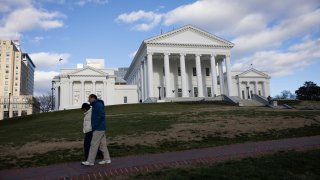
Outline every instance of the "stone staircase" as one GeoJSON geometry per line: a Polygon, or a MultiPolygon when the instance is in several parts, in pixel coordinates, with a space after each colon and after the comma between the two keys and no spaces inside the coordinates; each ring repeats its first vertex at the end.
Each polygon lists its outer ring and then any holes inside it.
{"type": "Polygon", "coordinates": [[[244,99],[240,99],[239,102],[239,106],[244,106],[257,107],[261,107],[266,105],[262,103],[253,99],[248,99],[250,100],[244,99]]]}

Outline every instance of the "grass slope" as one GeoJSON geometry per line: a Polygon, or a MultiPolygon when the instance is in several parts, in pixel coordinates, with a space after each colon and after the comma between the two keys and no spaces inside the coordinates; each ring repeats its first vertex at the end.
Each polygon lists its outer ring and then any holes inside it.
{"type": "MultiPolygon", "coordinates": [[[[306,110],[280,110],[261,107],[235,107],[222,104],[186,104],[166,103],[162,104],[143,104],[106,106],[107,118],[107,139],[111,157],[181,150],[244,142],[306,136],[320,135],[320,109],[306,110]]],[[[78,109],[40,114],[0,121],[0,169],[46,165],[57,163],[82,160],[83,155],[82,150],[82,112],[78,109]]],[[[311,107],[318,107],[319,103],[313,103],[311,107]]],[[[298,108],[305,108],[305,105],[299,105],[298,108]]]]}

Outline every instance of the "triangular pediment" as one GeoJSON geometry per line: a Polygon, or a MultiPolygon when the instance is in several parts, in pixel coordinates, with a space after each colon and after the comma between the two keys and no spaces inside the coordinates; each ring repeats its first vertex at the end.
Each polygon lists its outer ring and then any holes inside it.
{"type": "Polygon", "coordinates": [[[106,76],[107,74],[102,71],[99,70],[89,66],[86,67],[75,71],[74,71],[69,74],[70,76],[74,75],[75,76],[106,76]]]}
{"type": "Polygon", "coordinates": [[[173,31],[168,32],[164,34],[148,39],[144,41],[145,43],[170,44],[184,44],[191,45],[189,44],[198,45],[221,46],[233,47],[235,45],[234,44],[228,41],[214,35],[195,27],[191,25],[188,25],[173,31]]]}
{"type": "Polygon", "coordinates": [[[252,68],[248,70],[243,72],[243,73],[237,75],[240,77],[260,77],[271,78],[266,74],[253,68],[252,68]]]}

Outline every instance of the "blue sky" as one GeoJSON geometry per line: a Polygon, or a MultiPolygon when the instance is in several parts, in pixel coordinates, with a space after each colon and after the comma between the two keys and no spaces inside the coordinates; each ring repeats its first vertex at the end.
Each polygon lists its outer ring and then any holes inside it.
{"type": "Polygon", "coordinates": [[[133,55],[144,39],[160,34],[161,30],[165,32],[188,24],[192,24],[211,33],[235,43],[231,56],[232,70],[247,70],[251,64],[258,70],[266,71],[272,76],[271,83],[271,92],[273,96],[278,94],[283,90],[289,90],[293,92],[306,81],[313,81],[320,86],[320,2],[316,0],[294,0],[272,1],[263,0],[259,1],[249,0],[240,1],[232,0],[203,0],[199,1],[189,0],[180,1],[164,0],[45,0],[0,0],[0,38],[4,39],[20,37],[21,50],[30,54],[37,67],[35,75],[35,94],[38,95],[50,90],[52,76],[57,75],[60,68],[73,68],[79,63],[83,63],[86,58],[104,58],[107,67],[125,67],[130,65],[133,55]],[[60,57],[64,59],[61,63],[57,62],[60,57]]]}

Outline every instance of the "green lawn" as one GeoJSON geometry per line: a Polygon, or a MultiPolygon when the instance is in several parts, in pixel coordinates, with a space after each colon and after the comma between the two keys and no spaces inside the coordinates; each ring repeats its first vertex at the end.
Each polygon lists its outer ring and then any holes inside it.
{"type": "MultiPolygon", "coordinates": [[[[161,104],[143,104],[106,106],[107,118],[107,138],[109,150],[112,157],[181,150],[206,147],[245,142],[307,136],[320,135],[320,112],[317,108],[305,110],[282,110],[263,107],[237,107],[224,104],[188,104],[165,103],[161,104]]],[[[78,161],[82,160],[82,141],[83,137],[82,128],[82,113],[80,109],[46,113],[13,119],[0,121],[0,169],[45,165],[64,162],[78,161]]],[[[318,107],[314,102],[311,107],[318,107]]],[[[302,105],[298,106],[303,109],[302,105]]]]}
{"type": "Polygon", "coordinates": [[[262,180],[266,179],[271,180],[278,180],[293,179],[297,180],[312,179],[320,179],[320,165],[319,161],[320,157],[320,150],[310,150],[312,151],[278,153],[271,155],[264,156],[256,158],[247,158],[240,160],[235,160],[224,162],[208,165],[202,165],[197,167],[181,168],[173,169],[175,168],[169,168],[154,172],[143,174],[134,175],[126,177],[117,177],[113,179],[140,179],[169,180],[203,179],[223,179],[230,180],[228,179],[247,180],[262,180]]]}

